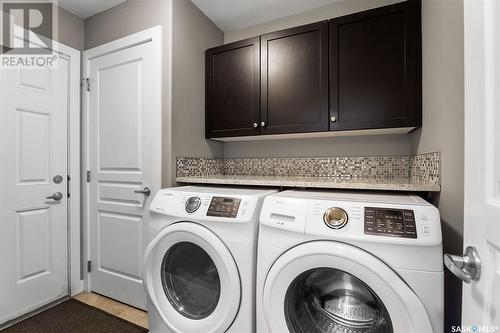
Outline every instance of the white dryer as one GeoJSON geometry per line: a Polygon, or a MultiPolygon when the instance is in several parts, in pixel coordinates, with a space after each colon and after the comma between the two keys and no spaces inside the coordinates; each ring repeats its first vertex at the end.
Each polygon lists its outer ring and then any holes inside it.
{"type": "Polygon", "coordinates": [[[261,213],[258,250],[257,287],[257,332],[291,333],[375,332],[414,333],[443,332],[444,299],[441,228],[438,209],[417,196],[393,194],[307,191],[286,191],[266,197],[261,213]]]}
{"type": "Polygon", "coordinates": [[[151,218],[144,231],[146,248],[143,265],[143,279],[147,297],[148,307],[149,328],[151,333],[168,333],[255,332],[255,276],[258,221],[263,198],[276,191],[267,189],[226,188],[216,187],[195,187],[189,186],[159,190],[150,207],[151,218]]]}

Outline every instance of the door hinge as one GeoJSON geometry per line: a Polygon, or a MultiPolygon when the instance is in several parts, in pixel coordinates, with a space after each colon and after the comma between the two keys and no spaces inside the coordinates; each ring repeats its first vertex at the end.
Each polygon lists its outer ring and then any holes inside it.
{"type": "Polygon", "coordinates": [[[92,264],[91,260],[88,260],[87,263],[87,271],[89,274],[92,270],[92,264]]]}
{"type": "Polygon", "coordinates": [[[87,183],[90,183],[91,179],[91,174],[90,170],[87,170],[86,173],[86,179],[87,183]]]}
{"type": "Polygon", "coordinates": [[[70,175],[67,175],[67,196],[69,199],[71,195],[70,190],[70,182],[71,178],[70,175]]]}
{"type": "Polygon", "coordinates": [[[85,86],[86,91],[90,92],[90,78],[83,78],[82,81],[82,86],[85,86]]]}

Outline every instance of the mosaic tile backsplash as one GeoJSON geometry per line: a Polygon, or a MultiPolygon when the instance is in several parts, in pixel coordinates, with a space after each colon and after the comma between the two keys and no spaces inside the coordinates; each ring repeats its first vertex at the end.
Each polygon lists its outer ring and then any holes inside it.
{"type": "Polygon", "coordinates": [[[418,155],[408,156],[360,157],[318,157],[296,158],[228,158],[216,159],[179,157],[176,164],[177,168],[177,177],[205,177],[219,175],[229,175],[289,177],[315,178],[360,179],[392,179],[407,178],[413,182],[440,185],[440,153],[427,153],[418,155]]]}

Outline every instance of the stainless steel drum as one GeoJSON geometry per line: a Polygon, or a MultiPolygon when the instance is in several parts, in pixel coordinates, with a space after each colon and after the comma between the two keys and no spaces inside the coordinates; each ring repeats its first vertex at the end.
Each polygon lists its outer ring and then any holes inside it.
{"type": "Polygon", "coordinates": [[[340,332],[345,333],[349,332],[356,333],[393,333],[390,318],[385,307],[376,294],[361,280],[345,272],[330,268],[317,268],[303,273],[296,278],[289,287],[285,299],[285,315],[290,332],[305,333],[331,333],[340,332]]]}

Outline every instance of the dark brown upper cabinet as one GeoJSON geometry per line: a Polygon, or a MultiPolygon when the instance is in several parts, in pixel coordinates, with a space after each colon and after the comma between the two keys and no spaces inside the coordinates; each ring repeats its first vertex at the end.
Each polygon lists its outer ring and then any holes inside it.
{"type": "Polygon", "coordinates": [[[210,49],[206,51],[206,138],[217,137],[249,136],[260,134],[260,38],[256,37],[210,49]]]}
{"type": "Polygon", "coordinates": [[[290,134],[320,132],[314,136],[332,136],[335,131],[378,130],[372,133],[404,133],[420,126],[422,121],[421,90],[421,33],[420,0],[410,0],[403,2],[303,26],[280,31],[206,50],[206,137],[229,141],[236,137],[278,134],[290,134]]]}
{"type": "Polygon", "coordinates": [[[351,130],[408,127],[421,127],[421,56],[420,7],[419,1],[412,0],[330,20],[330,118],[330,130],[351,130]]]}
{"type": "Polygon", "coordinates": [[[261,134],[277,134],[320,131],[328,131],[328,21],[316,23],[271,33],[261,36],[261,134]]]}

